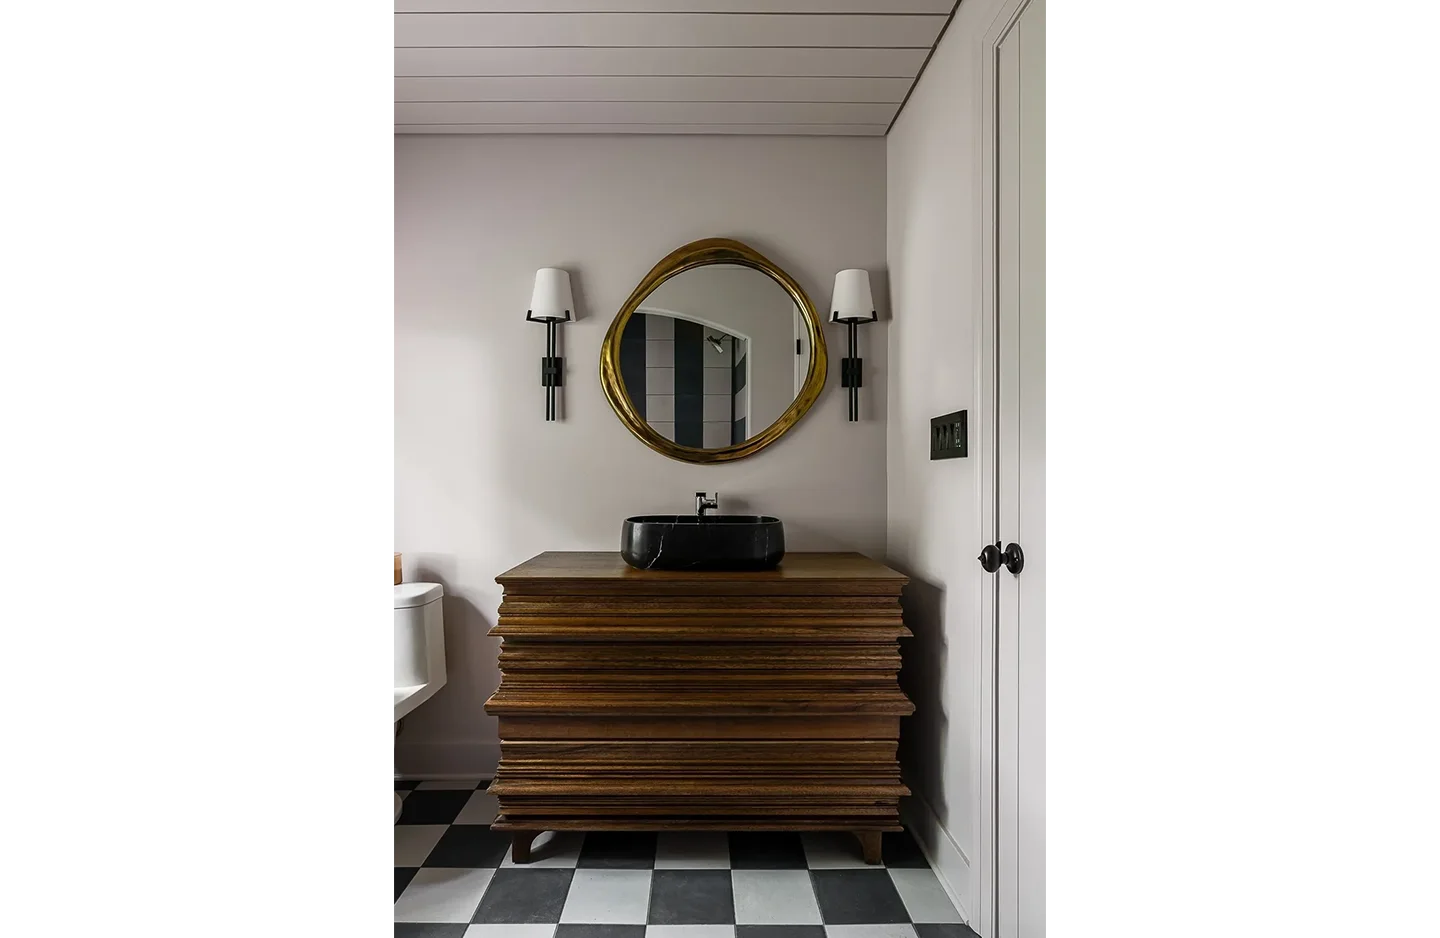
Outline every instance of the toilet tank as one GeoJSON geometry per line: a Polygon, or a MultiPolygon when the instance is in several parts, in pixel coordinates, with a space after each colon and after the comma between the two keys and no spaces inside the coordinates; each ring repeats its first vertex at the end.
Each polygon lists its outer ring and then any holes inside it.
{"type": "Polygon", "coordinates": [[[394,682],[396,688],[433,684],[437,688],[445,682],[444,637],[442,608],[443,586],[435,583],[402,583],[394,586],[394,619],[395,633],[394,682]]]}

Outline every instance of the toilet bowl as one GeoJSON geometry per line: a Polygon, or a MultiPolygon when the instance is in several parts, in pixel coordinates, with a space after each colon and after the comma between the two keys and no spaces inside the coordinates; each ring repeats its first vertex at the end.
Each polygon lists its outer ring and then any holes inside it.
{"type": "MultiPolygon", "coordinates": [[[[402,583],[394,585],[394,625],[395,629],[394,674],[394,718],[397,722],[435,694],[446,683],[446,673],[442,606],[443,588],[439,583],[402,583]]],[[[399,794],[395,796],[395,818],[400,815],[401,801],[399,794]]]]}

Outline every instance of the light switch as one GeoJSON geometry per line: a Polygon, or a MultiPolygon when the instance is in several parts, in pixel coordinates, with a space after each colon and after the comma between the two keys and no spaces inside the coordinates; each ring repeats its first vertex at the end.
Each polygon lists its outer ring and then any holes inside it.
{"type": "Polygon", "coordinates": [[[962,410],[931,419],[930,460],[967,457],[967,411],[962,410]]]}

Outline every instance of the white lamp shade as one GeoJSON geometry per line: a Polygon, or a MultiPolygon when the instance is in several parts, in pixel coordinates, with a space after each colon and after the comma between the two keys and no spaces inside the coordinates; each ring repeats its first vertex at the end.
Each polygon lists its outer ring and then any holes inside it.
{"type": "Polygon", "coordinates": [[[543,268],[536,271],[531,303],[527,315],[527,319],[537,321],[572,321],[574,307],[569,275],[566,270],[557,268],[543,268]]]}
{"type": "Polygon", "coordinates": [[[877,319],[870,286],[868,271],[861,269],[846,269],[836,273],[831,308],[831,322],[869,322],[877,319]]]}

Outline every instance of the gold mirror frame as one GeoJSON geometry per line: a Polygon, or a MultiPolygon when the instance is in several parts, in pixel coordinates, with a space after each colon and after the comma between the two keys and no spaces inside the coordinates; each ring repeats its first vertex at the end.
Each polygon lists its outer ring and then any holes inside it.
{"type": "Polygon", "coordinates": [[[659,261],[630,294],[608,330],[601,348],[600,377],[605,396],[625,427],[644,444],[670,458],[691,463],[719,463],[751,456],[780,438],[804,416],[822,393],[827,373],[827,352],[818,313],[801,286],[780,267],[742,242],[724,238],[708,238],[686,244],[659,261]],[[812,350],[807,376],[797,397],[776,421],[759,434],[740,443],[721,448],[705,449],[681,445],[660,435],[636,411],[624,387],[620,366],[620,339],[630,319],[645,298],[664,282],[688,269],[719,264],[741,265],[763,272],[782,286],[802,313],[812,350]]]}

